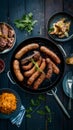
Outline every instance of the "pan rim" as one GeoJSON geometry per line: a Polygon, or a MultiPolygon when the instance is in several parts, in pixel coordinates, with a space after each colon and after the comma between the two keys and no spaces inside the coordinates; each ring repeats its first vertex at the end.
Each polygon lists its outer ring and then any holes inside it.
{"type": "MultiPolygon", "coordinates": [[[[44,93],[49,91],[53,88],[61,81],[58,81],[58,80],[62,80],[61,79],[63,76],[65,68],[65,65],[64,56],[62,52],[58,46],[57,47],[56,43],[51,40],[48,39],[43,37],[30,37],[32,38],[28,38],[26,39],[18,45],[13,54],[11,58],[10,66],[10,70],[13,77],[13,78],[21,89],[30,93],[34,93],[32,94],[37,93],[44,93]],[[29,87],[25,88],[22,88],[20,85],[15,79],[13,75],[11,67],[12,63],[12,59],[16,52],[18,48],[22,46],[23,42],[31,41],[32,40],[36,40],[37,39],[41,40],[42,38],[43,42],[45,39],[45,41],[49,41],[49,42],[53,43],[53,44],[60,52],[62,56],[63,60],[64,67],[63,70],[63,74],[61,74],[60,78],[56,81],[59,82],[57,83],[52,84],[54,85],[50,85],[50,88],[42,89],[41,90],[39,89],[35,90],[27,88],[29,87]]],[[[26,45],[26,44],[25,43],[25,45],[26,45]]]]}

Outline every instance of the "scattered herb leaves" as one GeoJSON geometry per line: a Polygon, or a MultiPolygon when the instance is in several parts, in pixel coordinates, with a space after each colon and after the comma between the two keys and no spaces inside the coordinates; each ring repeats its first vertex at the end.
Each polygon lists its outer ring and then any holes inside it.
{"type": "Polygon", "coordinates": [[[26,112],[29,113],[33,111],[32,107],[28,107],[30,108],[26,109],[26,112]]]}
{"type": "Polygon", "coordinates": [[[18,29],[23,30],[25,29],[28,33],[31,33],[34,27],[34,26],[37,22],[37,20],[33,20],[33,14],[32,13],[28,13],[30,14],[23,15],[21,19],[18,19],[14,21],[14,23],[18,29]]]}
{"type": "Polygon", "coordinates": [[[42,110],[38,110],[37,113],[41,115],[45,115],[45,112],[42,110]]]}
{"type": "Polygon", "coordinates": [[[45,109],[46,110],[39,109],[40,105],[41,107],[41,102],[44,101],[45,101],[45,96],[43,95],[39,95],[36,100],[32,99],[30,101],[30,106],[27,110],[26,108],[26,117],[30,119],[31,118],[33,113],[35,112],[40,115],[42,116],[46,116],[47,117],[47,121],[51,123],[51,119],[52,121],[51,116],[51,110],[50,109],[46,104],[45,109]]]}

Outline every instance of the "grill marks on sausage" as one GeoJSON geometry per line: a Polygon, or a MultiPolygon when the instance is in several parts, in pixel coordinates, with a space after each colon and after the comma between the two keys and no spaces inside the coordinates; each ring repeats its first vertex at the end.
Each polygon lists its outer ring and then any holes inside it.
{"type": "Polygon", "coordinates": [[[38,47],[40,46],[36,43],[31,43],[33,44],[30,44],[20,49],[21,50],[17,52],[15,56],[15,58],[18,60],[14,60],[13,66],[14,70],[14,72],[17,78],[20,82],[24,80],[25,79],[26,79],[27,85],[28,86],[30,87],[33,86],[32,88],[35,90],[38,89],[38,88],[42,82],[46,79],[50,79],[51,78],[53,73],[58,74],[60,73],[60,71],[57,65],[61,63],[61,61],[59,57],[52,51],[46,47],[44,46],[42,46],[38,47]],[[35,52],[34,54],[30,56],[25,58],[26,59],[21,59],[23,55],[24,55],[30,51],[33,50],[35,50],[35,49],[39,49],[40,51],[40,52],[36,50],[35,52]],[[35,63],[34,65],[30,59],[31,58],[32,58],[33,58],[36,63],[37,64],[38,64],[39,69],[36,69],[35,63]],[[47,54],[42,56],[41,56],[42,52],[43,54],[47,54]],[[19,61],[20,63],[21,66],[19,66],[19,61]],[[22,67],[22,71],[21,69],[22,67]],[[45,71],[46,70],[48,71],[45,71]]]}

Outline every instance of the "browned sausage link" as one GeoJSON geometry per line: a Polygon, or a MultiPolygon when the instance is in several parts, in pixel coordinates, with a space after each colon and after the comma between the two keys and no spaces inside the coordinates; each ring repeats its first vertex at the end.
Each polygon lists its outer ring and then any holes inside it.
{"type": "Polygon", "coordinates": [[[53,71],[55,74],[59,74],[60,70],[59,69],[55,64],[55,63],[50,60],[52,59],[46,58],[46,60],[49,59],[51,64],[52,64],[53,71]]]}
{"type": "Polygon", "coordinates": [[[41,45],[40,50],[52,58],[56,63],[60,63],[61,61],[59,57],[52,51],[44,46],[42,46],[41,45]]]}
{"type": "Polygon", "coordinates": [[[42,73],[34,83],[33,88],[33,89],[37,90],[35,89],[38,89],[39,85],[44,81],[45,77],[45,73],[42,73]]]}
{"type": "Polygon", "coordinates": [[[26,46],[21,49],[16,53],[15,58],[19,59],[26,53],[31,50],[39,48],[39,45],[37,43],[34,43],[30,44],[26,46]]]}
{"type": "Polygon", "coordinates": [[[36,51],[33,52],[35,53],[21,60],[21,64],[23,65],[30,61],[33,57],[34,60],[38,60],[40,56],[40,52],[36,51]]]}
{"type": "Polygon", "coordinates": [[[19,81],[23,81],[24,80],[24,76],[22,74],[20,70],[19,63],[19,61],[18,60],[14,60],[13,63],[13,67],[15,75],[19,81]]]}
{"type": "Polygon", "coordinates": [[[53,71],[55,74],[59,74],[60,73],[60,69],[56,66],[54,62],[51,61],[52,67],[53,67],[53,71]]]}
{"type": "MultiPolygon", "coordinates": [[[[41,73],[43,72],[37,71],[28,79],[27,84],[30,85],[33,83],[40,74],[41,73]]],[[[46,65],[45,59],[43,59],[41,65],[40,66],[40,70],[44,71],[43,70],[45,69],[46,65]]]]}
{"type": "MultiPolygon", "coordinates": [[[[32,66],[34,67],[29,70],[25,72],[24,73],[25,78],[26,77],[30,77],[36,70],[36,66],[32,66]]],[[[35,62],[39,65],[37,66],[40,66],[42,59],[42,58],[41,56],[37,62],[35,62]]]]}
{"type": "Polygon", "coordinates": [[[49,79],[52,75],[53,72],[52,63],[51,63],[49,58],[46,58],[46,60],[48,68],[47,72],[46,77],[47,78],[49,79]]]}
{"type": "Polygon", "coordinates": [[[22,68],[23,70],[27,70],[32,69],[30,68],[34,65],[33,64],[31,61],[28,65],[23,65],[22,68]]]}

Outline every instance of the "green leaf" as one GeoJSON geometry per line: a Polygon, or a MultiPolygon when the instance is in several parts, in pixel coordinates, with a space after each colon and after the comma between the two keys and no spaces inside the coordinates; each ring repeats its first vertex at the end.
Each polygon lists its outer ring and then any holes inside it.
{"type": "Polygon", "coordinates": [[[51,117],[49,117],[47,118],[48,122],[52,123],[50,122],[52,121],[51,117]]]}
{"type": "Polygon", "coordinates": [[[32,98],[30,102],[32,106],[35,106],[36,105],[34,100],[32,98]]]}
{"type": "Polygon", "coordinates": [[[45,101],[45,96],[43,95],[39,95],[38,99],[42,101],[45,101]]]}
{"type": "Polygon", "coordinates": [[[38,64],[33,60],[35,59],[31,59],[31,61],[35,66],[37,71],[44,73],[39,67],[38,64]]]}
{"type": "Polygon", "coordinates": [[[37,113],[41,115],[45,115],[45,112],[42,110],[38,110],[37,113]]]}
{"type": "Polygon", "coordinates": [[[49,114],[51,112],[49,107],[46,105],[45,108],[45,109],[49,114]]]}
{"type": "Polygon", "coordinates": [[[32,112],[32,107],[30,107],[26,109],[26,113],[28,113],[32,112]]]}
{"type": "Polygon", "coordinates": [[[31,118],[31,114],[27,114],[26,116],[27,118],[31,118]]]}
{"type": "Polygon", "coordinates": [[[50,33],[55,30],[53,29],[55,28],[51,28],[47,31],[50,33]]]}
{"type": "Polygon", "coordinates": [[[29,33],[33,30],[35,23],[36,25],[37,20],[33,20],[33,14],[32,13],[28,13],[30,14],[23,15],[21,19],[18,19],[14,21],[14,23],[18,29],[24,30],[22,29],[24,29],[29,33]]]}

